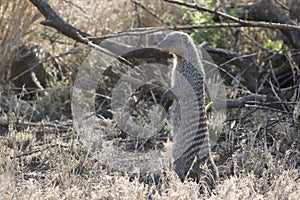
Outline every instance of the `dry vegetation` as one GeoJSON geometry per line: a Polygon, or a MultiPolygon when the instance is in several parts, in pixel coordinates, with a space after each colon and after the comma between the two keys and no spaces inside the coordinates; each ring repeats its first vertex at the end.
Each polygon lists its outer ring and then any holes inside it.
{"type": "MultiPolygon", "coordinates": [[[[113,166],[98,157],[93,157],[99,149],[92,153],[86,149],[79,136],[72,128],[72,124],[70,104],[70,89],[74,81],[76,73],[90,49],[85,45],[79,44],[48,27],[40,25],[39,21],[43,19],[36,8],[28,0],[0,1],[0,73],[1,77],[0,98],[0,199],[189,199],[299,199],[300,189],[300,135],[299,126],[294,125],[291,114],[252,107],[227,110],[227,122],[221,125],[221,132],[218,144],[214,148],[214,154],[220,170],[221,178],[211,196],[205,191],[199,194],[199,185],[193,182],[181,183],[175,173],[166,167],[154,172],[137,173],[127,172],[123,170],[115,170],[120,166],[113,166]],[[36,42],[52,55],[52,59],[45,60],[45,65],[48,69],[47,94],[38,93],[36,98],[27,101],[21,98],[26,91],[16,89],[11,81],[9,69],[19,53],[15,51],[20,46],[29,42],[36,42]],[[33,109],[39,110],[38,115],[33,109]]],[[[126,29],[137,27],[137,22],[132,1],[128,0],[111,1],[107,0],[100,1],[96,0],[85,1],[81,0],[51,0],[49,2],[61,17],[76,27],[93,35],[103,35],[126,29]]],[[[141,3],[156,13],[160,20],[155,18],[148,13],[142,12],[141,16],[144,26],[156,26],[166,24],[185,24],[184,12],[161,2],[155,3],[149,0],[142,0],[141,3]]],[[[100,118],[104,120],[98,129],[105,138],[123,138],[122,132],[116,128],[114,120],[100,118]]],[[[155,150],[160,150],[165,153],[168,141],[163,133],[159,139],[146,143],[151,146],[152,142],[156,144],[155,150]]],[[[228,87],[234,93],[235,89],[228,87]]]]}

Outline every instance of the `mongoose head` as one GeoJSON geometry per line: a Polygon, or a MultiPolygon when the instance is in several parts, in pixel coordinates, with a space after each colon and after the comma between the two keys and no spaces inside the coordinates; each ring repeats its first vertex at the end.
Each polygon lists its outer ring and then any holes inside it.
{"type": "Polygon", "coordinates": [[[164,51],[170,52],[176,54],[177,56],[184,57],[184,56],[189,50],[187,46],[187,45],[191,43],[189,35],[185,33],[176,31],[169,34],[158,44],[158,48],[164,51]]]}

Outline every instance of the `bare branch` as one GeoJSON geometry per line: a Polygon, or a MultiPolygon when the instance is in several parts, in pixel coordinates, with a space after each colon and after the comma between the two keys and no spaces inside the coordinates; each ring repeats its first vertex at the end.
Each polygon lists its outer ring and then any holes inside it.
{"type": "MultiPolygon", "coordinates": [[[[296,22],[293,20],[291,18],[283,9],[275,4],[274,1],[270,0],[259,0],[261,1],[254,2],[251,4],[245,4],[237,5],[234,7],[239,9],[240,11],[237,13],[239,18],[245,20],[262,21],[266,21],[270,23],[275,23],[288,25],[297,26],[296,22]]],[[[294,48],[299,49],[300,47],[300,35],[299,31],[295,30],[284,29],[280,29],[280,30],[286,37],[289,42],[294,48]]]]}
{"type": "Polygon", "coordinates": [[[179,5],[198,10],[200,12],[207,12],[215,15],[224,17],[224,18],[240,24],[241,27],[259,27],[275,29],[281,29],[300,32],[300,27],[296,25],[285,24],[268,22],[260,22],[244,20],[234,17],[225,13],[219,11],[215,11],[205,7],[194,4],[187,3],[174,0],[163,0],[166,2],[174,4],[179,5]]]}
{"type": "Polygon", "coordinates": [[[233,65],[240,69],[240,70],[245,72],[244,73],[240,75],[243,77],[245,81],[244,85],[252,92],[256,91],[259,80],[258,73],[259,75],[259,67],[257,63],[255,62],[255,58],[256,54],[247,55],[243,55],[224,49],[219,48],[215,48],[207,44],[203,44],[202,46],[209,54],[216,63],[218,65],[222,68],[223,68],[228,64],[233,65]]]}
{"type": "Polygon", "coordinates": [[[155,14],[155,11],[152,11],[148,8],[142,4],[142,3],[135,0],[134,0],[134,4],[138,5],[138,6],[144,10],[146,12],[156,19],[161,23],[165,24],[164,20],[160,18],[160,17],[155,14]]]}
{"type": "Polygon", "coordinates": [[[77,41],[84,42],[82,41],[81,41],[77,34],[78,32],[81,36],[86,37],[92,36],[91,35],[76,28],[65,21],[59,17],[49,4],[43,0],[30,0],[31,3],[36,6],[46,19],[45,21],[40,22],[42,25],[49,26],[54,28],[63,34],[77,41]]]}
{"type": "MultiPolygon", "coordinates": [[[[74,27],[59,17],[53,9],[48,3],[43,0],[30,0],[31,3],[35,5],[44,16],[46,20],[41,22],[42,25],[49,26],[54,28],[63,34],[77,41],[84,43],[78,36],[78,34],[85,38],[87,38],[91,41],[96,44],[100,44],[104,39],[112,38],[127,35],[147,34],[161,31],[172,30],[186,30],[208,28],[215,28],[238,27],[263,27],[273,29],[284,29],[292,31],[300,31],[300,27],[298,26],[285,24],[264,22],[257,22],[242,20],[235,18],[231,16],[228,18],[238,23],[227,23],[205,24],[194,25],[174,26],[170,26],[152,27],[135,29],[131,29],[124,31],[100,37],[95,37],[74,27]]],[[[218,14],[224,17],[229,15],[217,11],[213,11],[207,8],[204,8],[197,5],[189,4],[176,1],[164,0],[167,2],[173,3],[186,6],[191,8],[198,9],[201,11],[206,11],[214,14],[218,14]]]]}
{"type": "Polygon", "coordinates": [[[253,94],[255,95],[250,95],[242,97],[241,97],[234,99],[228,99],[224,101],[218,101],[213,104],[215,109],[222,108],[236,108],[245,107],[245,105],[249,104],[253,104],[261,102],[266,102],[267,98],[266,95],[259,95],[253,94]]]}
{"type": "MultiPolygon", "coordinates": [[[[264,22],[260,22],[245,20],[234,17],[222,12],[212,10],[195,4],[191,4],[173,0],[163,0],[166,2],[183,6],[197,10],[201,12],[206,12],[223,17],[224,18],[233,21],[234,23],[201,24],[197,25],[171,26],[151,27],[126,30],[121,32],[116,33],[99,37],[94,37],[87,33],[79,30],[60,18],[47,2],[43,0],[30,0],[40,11],[45,16],[46,20],[41,22],[41,24],[52,27],[59,31],[63,34],[75,40],[89,45],[118,57],[118,58],[122,59],[116,50],[121,48],[128,49],[132,47],[121,44],[112,42],[105,39],[123,36],[147,34],[161,31],[172,30],[189,30],[193,29],[210,28],[241,27],[260,27],[272,29],[279,29],[283,31],[290,32],[288,31],[300,32],[300,27],[292,24],[283,24],[283,20],[281,23],[264,22]],[[116,48],[112,49],[111,46],[114,46],[115,44],[116,48]]],[[[245,55],[241,55],[237,53],[227,51],[227,50],[218,49],[208,46],[204,47],[211,55],[216,63],[222,65],[229,63],[236,66],[244,72],[242,75],[244,79],[247,89],[254,93],[257,88],[259,76],[258,71],[258,64],[254,62],[255,58],[253,56],[245,55]]],[[[229,107],[242,106],[246,104],[245,102],[250,102],[248,98],[229,101],[228,104],[229,107]]],[[[265,100],[261,95],[258,99],[256,95],[256,101],[260,102],[265,100]]],[[[290,96],[290,92],[283,96],[290,96]]]]}

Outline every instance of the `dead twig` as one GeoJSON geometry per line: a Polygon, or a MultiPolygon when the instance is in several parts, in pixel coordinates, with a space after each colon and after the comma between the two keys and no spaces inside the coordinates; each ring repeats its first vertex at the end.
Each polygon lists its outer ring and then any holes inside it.
{"type": "Polygon", "coordinates": [[[165,24],[164,20],[160,18],[160,17],[155,14],[155,11],[152,11],[148,8],[142,4],[142,3],[135,0],[134,0],[134,4],[140,7],[141,8],[146,12],[159,21],[160,23],[165,24]]]}
{"type": "Polygon", "coordinates": [[[217,16],[220,16],[237,23],[245,27],[259,27],[275,29],[283,29],[291,31],[296,31],[300,32],[300,27],[295,25],[286,24],[267,22],[260,22],[244,20],[234,17],[225,13],[219,11],[215,11],[205,7],[195,4],[187,3],[175,0],[163,0],[166,2],[173,4],[179,5],[198,10],[200,12],[207,12],[213,14],[217,16]]]}
{"type": "Polygon", "coordinates": [[[87,38],[96,44],[99,44],[105,39],[123,36],[126,35],[135,35],[148,34],[161,31],[172,30],[186,30],[206,28],[217,28],[240,27],[261,27],[273,29],[283,29],[291,31],[296,31],[300,32],[300,27],[295,25],[277,23],[265,22],[261,22],[242,20],[229,15],[218,11],[214,11],[204,7],[199,6],[195,4],[184,3],[182,2],[170,0],[163,0],[166,2],[185,6],[191,8],[196,9],[202,12],[207,12],[224,17],[237,23],[227,23],[205,24],[194,25],[176,26],[172,26],[152,27],[136,29],[131,29],[113,34],[108,35],[100,37],[95,37],[83,31],[82,31],[71,25],[58,16],[50,5],[46,1],[42,0],[30,0],[30,2],[36,6],[46,19],[45,21],[39,22],[43,25],[55,28],[57,30],[63,34],[79,42],[85,43],[86,41],[82,40],[79,36],[80,34],[83,38],[87,38]]]}
{"type": "Polygon", "coordinates": [[[31,155],[37,153],[47,150],[51,148],[57,147],[57,146],[65,148],[69,147],[68,146],[59,144],[51,144],[53,145],[49,145],[43,148],[35,150],[28,152],[23,153],[15,156],[12,156],[11,159],[15,159],[20,158],[22,157],[31,155]]]}
{"type": "MultiPolygon", "coordinates": [[[[66,125],[62,125],[51,123],[45,123],[41,122],[37,123],[31,122],[15,122],[17,126],[22,126],[26,127],[30,126],[37,127],[43,126],[44,127],[56,128],[59,132],[65,132],[71,129],[73,125],[71,124],[66,125]]],[[[13,123],[13,122],[5,120],[4,122],[4,120],[0,120],[0,125],[3,126],[9,126],[9,124],[13,123]]]]}

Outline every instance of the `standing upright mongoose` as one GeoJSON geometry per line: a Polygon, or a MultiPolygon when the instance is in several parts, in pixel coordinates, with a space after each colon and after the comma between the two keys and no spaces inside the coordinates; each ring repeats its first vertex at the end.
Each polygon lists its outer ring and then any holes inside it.
{"type": "Polygon", "coordinates": [[[210,189],[214,188],[218,175],[217,169],[211,156],[209,135],[206,116],[204,97],[204,84],[205,76],[201,59],[201,56],[192,40],[187,33],[179,32],[173,32],[168,35],[157,45],[161,50],[173,53],[175,58],[174,65],[172,72],[172,78],[171,87],[162,95],[161,104],[165,106],[169,99],[174,100],[172,105],[171,112],[173,128],[173,141],[172,154],[174,162],[174,170],[183,182],[188,177],[200,182],[207,183],[210,189]]]}

